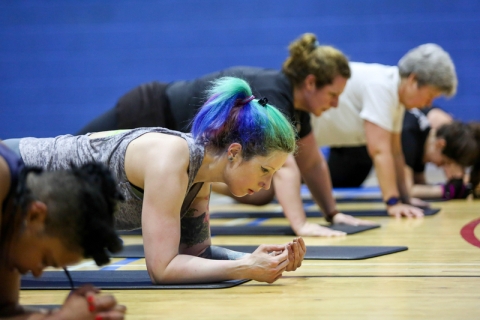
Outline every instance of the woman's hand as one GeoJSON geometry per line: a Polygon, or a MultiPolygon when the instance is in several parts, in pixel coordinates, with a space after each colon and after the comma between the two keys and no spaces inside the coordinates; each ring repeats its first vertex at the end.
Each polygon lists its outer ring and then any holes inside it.
{"type": "Polygon", "coordinates": [[[286,268],[286,271],[294,271],[301,266],[303,260],[306,252],[306,247],[304,241],[300,236],[299,238],[297,238],[293,239],[293,241],[287,244],[288,254],[288,258],[289,262],[286,268]]]}
{"type": "Polygon", "coordinates": [[[285,245],[268,245],[262,244],[252,254],[245,257],[247,261],[247,266],[248,270],[246,270],[247,277],[254,280],[262,282],[272,283],[282,276],[282,274],[286,269],[289,263],[289,252],[285,245]]]}
{"type": "Polygon", "coordinates": [[[410,204],[417,207],[424,208],[430,208],[430,203],[427,202],[418,198],[410,198],[410,204]]]}
{"type": "Polygon", "coordinates": [[[399,204],[388,206],[387,210],[389,215],[398,218],[402,217],[413,218],[420,218],[424,216],[423,211],[423,210],[413,206],[399,203],[399,204]]]}
{"type": "Polygon", "coordinates": [[[358,219],[350,215],[348,215],[341,213],[337,213],[337,214],[333,216],[333,223],[336,224],[343,224],[355,226],[366,225],[375,225],[376,223],[372,221],[358,219]]]}
{"type": "Polygon", "coordinates": [[[299,229],[294,231],[297,236],[304,236],[325,237],[330,237],[345,236],[346,234],[345,232],[333,230],[315,223],[313,223],[306,221],[304,225],[299,229]]]}
{"type": "Polygon", "coordinates": [[[119,320],[124,319],[125,316],[126,306],[118,305],[114,297],[110,295],[100,295],[98,289],[88,285],[80,288],[72,292],[68,297],[60,310],[52,315],[52,319],[72,319],[113,320],[119,320]]]}

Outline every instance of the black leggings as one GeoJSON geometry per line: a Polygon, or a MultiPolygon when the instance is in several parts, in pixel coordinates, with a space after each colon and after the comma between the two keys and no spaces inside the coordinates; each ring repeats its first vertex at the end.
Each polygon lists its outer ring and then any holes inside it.
{"type": "Polygon", "coordinates": [[[124,129],[132,129],[142,127],[162,127],[175,130],[176,126],[174,119],[171,113],[168,98],[166,94],[167,83],[154,82],[142,84],[128,92],[119,99],[115,107],[92,121],[79,131],[78,130],[77,135],[85,134],[89,132],[97,132],[124,129]]]}
{"type": "Polygon", "coordinates": [[[331,148],[328,160],[328,164],[330,171],[333,187],[339,188],[354,187],[359,187],[364,181],[368,175],[373,165],[372,161],[368,153],[366,146],[360,147],[351,147],[331,148]]]}
{"type": "Polygon", "coordinates": [[[99,132],[104,131],[116,130],[120,129],[118,125],[117,113],[115,108],[108,111],[102,115],[98,117],[89,123],[75,134],[78,135],[83,135],[89,133],[99,132]]]}

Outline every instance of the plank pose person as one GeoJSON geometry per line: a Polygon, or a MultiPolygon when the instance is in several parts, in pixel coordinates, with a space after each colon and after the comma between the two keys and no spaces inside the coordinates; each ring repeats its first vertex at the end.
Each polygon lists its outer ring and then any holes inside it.
{"type": "Polygon", "coordinates": [[[142,227],[147,269],[154,283],[184,283],[207,282],[247,278],[271,283],[275,281],[286,271],[293,271],[301,265],[306,250],[303,239],[297,238],[283,245],[262,245],[252,254],[231,251],[211,245],[208,206],[212,181],[225,183],[236,196],[243,196],[270,188],[273,175],[281,168],[287,157],[295,151],[295,130],[286,118],[274,107],[268,104],[266,99],[255,99],[247,82],[237,78],[225,77],[216,80],[207,93],[208,99],[193,120],[192,133],[188,134],[159,127],[103,132],[78,136],[67,135],[44,139],[24,138],[19,140],[19,152],[26,163],[54,170],[63,169],[70,161],[78,165],[91,160],[102,162],[114,172],[125,201],[121,204],[115,221],[118,229],[126,230],[142,227]]]}
{"type": "Polygon", "coordinates": [[[339,212],[334,198],[327,164],[323,156],[318,152],[310,123],[310,113],[319,116],[326,110],[338,104],[338,99],[350,75],[350,70],[347,58],[338,50],[330,46],[319,45],[315,35],[307,33],[296,40],[289,46],[290,54],[284,63],[281,71],[254,67],[233,67],[189,81],[177,81],[169,83],[152,82],[141,85],[121,97],[115,107],[91,122],[78,133],[82,134],[106,130],[125,129],[150,126],[157,126],[189,132],[191,120],[205,101],[204,91],[212,81],[224,76],[233,76],[243,78],[250,84],[255,95],[268,97],[270,103],[279,109],[296,127],[299,139],[297,143],[298,151],[294,156],[289,156],[283,168],[273,178],[273,188],[244,197],[236,197],[224,185],[214,184],[214,191],[229,195],[244,203],[262,205],[270,202],[276,194],[286,216],[296,234],[300,236],[339,236],[345,234],[307,221],[300,195],[300,173],[310,189],[315,200],[319,204],[326,219],[330,222],[357,225],[371,223],[339,212]]]}
{"type": "Polygon", "coordinates": [[[402,149],[404,150],[406,166],[405,171],[406,183],[412,196],[422,198],[462,199],[467,197],[475,187],[469,183],[469,177],[473,178],[478,175],[478,169],[476,165],[480,148],[477,141],[479,134],[479,122],[466,123],[454,120],[449,114],[437,107],[428,107],[426,108],[409,110],[405,114],[402,133],[402,149]],[[425,174],[425,166],[428,162],[444,169],[447,182],[440,184],[428,184],[425,174]],[[466,167],[474,166],[470,172],[466,174],[466,167]]]}
{"type": "Polygon", "coordinates": [[[405,110],[429,106],[434,99],[442,95],[451,96],[455,94],[457,86],[457,79],[454,65],[448,53],[436,44],[424,44],[408,51],[400,60],[397,66],[392,66],[355,62],[349,62],[352,74],[339,100],[338,107],[325,112],[322,116],[311,120],[318,146],[330,146],[329,166],[333,185],[337,187],[357,187],[365,180],[373,163],[388,213],[392,216],[422,217],[423,211],[411,205],[428,205],[419,199],[411,198],[405,182],[404,166],[405,162],[401,144],[402,121],[405,110]]]}

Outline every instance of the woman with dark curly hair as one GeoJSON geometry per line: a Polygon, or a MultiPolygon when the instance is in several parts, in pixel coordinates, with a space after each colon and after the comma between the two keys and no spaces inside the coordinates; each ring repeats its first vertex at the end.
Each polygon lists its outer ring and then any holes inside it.
{"type": "Polygon", "coordinates": [[[117,201],[121,198],[111,174],[103,165],[88,163],[79,168],[75,167],[53,172],[46,172],[38,168],[24,167],[22,160],[4,144],[0,143],[0,305],[0,319],[29,319],[34,316],[38,319],[123,319],[125,307],[116,304],[115,299],[109,295],[99,295],[95,288],[86,286],[72,292],[59,311],[52,314],[38,314],[33,310],[25,310],[19,304],[19,291],[21,275],[31,271],[35,277],[40,277],[44,269],[50,266],[58,268],[77,263],[83,258],[93,258],[98,266],[109,262],[108,252],[119,252],[122,248],[122,242],[114,230],[114,213],[117,201]]]}

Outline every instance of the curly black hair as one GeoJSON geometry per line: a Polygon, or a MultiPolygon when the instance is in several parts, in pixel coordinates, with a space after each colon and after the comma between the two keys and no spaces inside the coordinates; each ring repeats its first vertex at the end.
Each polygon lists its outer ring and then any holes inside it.
{"type": "MultiPolygon", "coordinates": [[[[45,223],[45,231],[48,235],[60,237],[65,245],[72,250],[82,251],[84,258],[93,258],[98,266],[110,262],[109,253],[115,253],[122,250],[123,243],[117,234],[114,227],[114,215],[119,201],[124,199],[119,192],[114,177],[104,165],[92,162],[79,167],[72,165],[70,170],[62,170],[47,172],[39,168],[27,167],[22,170],[15,194],[14,205],[18,210],[11,210],[3,215],[7,218],[3,222],[12,221],[16,226],[22,219],[28,206],[34,199],[46,203],[48,213],[45,223]]],[[[17,229],[10,224],[10,230],[17,229]]],[[[2,238],[9,235],[2,234],[2,238]]],[[[2,222],[2,232],[4,226],[2,222]]]]}
{"type": "Polygon", "coordinates": [[[120,252],[123,247],[123,243],[116,233],[114,226],[114,214],[117,208],[117,202],[124,199],[117,188],[117,184],[111,173],[105,166],[94,163],[86,164],[79,168],[73,168],[72,170],[77,179],[85,184],[85,188],[80,193],[80,202],[83,214],[80,218],[80,224],[84,227],[77,231],[80,241],[80,245],[84,251],[84,256],[93,258],[98,266],[109,262],[109,256],[106,250],[112,253],[120,252]]]}

